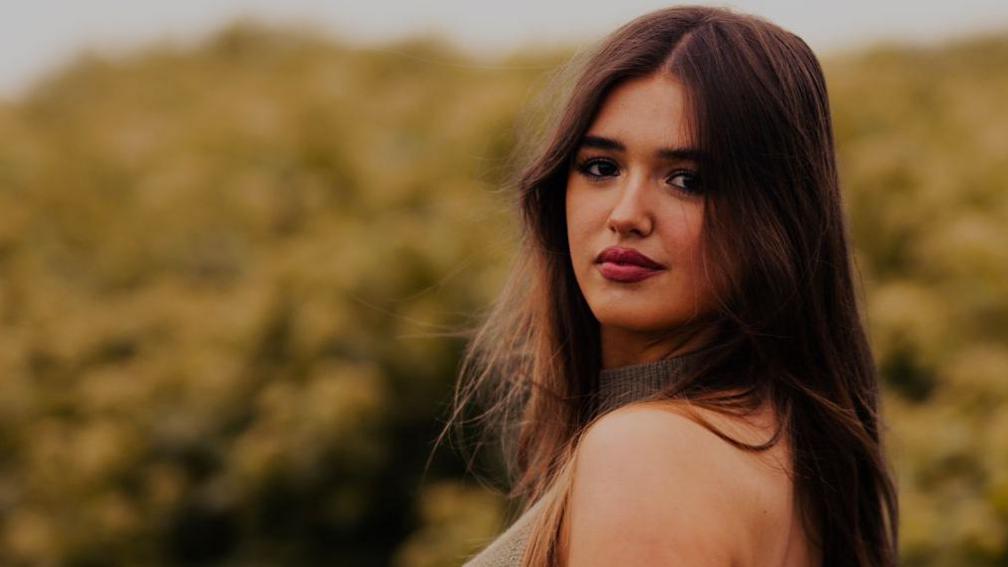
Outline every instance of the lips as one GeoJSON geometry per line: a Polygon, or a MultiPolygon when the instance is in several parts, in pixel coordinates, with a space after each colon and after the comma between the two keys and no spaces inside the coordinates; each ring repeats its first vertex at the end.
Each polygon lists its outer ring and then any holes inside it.
{"type": "Polygon", "coordinates": [[[635,283],[661,273],[665,267],[634,249],[614,246],[605,249],[596,259],[596,264],[601,275],[610,281],[624,283],[635,283]]]}
{"type": "Polygon", "coordinates": [[[654,270],[664,269],[663,265],[657,262],[640,252],[634,249],[625,247],[611,246],[602,251],[596,259],[596,263],[611,263],[619,265],[632,265],[654,270]]]}

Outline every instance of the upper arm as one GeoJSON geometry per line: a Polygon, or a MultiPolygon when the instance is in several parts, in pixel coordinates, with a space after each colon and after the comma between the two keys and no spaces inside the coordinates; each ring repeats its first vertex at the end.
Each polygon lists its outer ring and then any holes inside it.
{"type": "Polygon", "coordinates": [[[617,409],[602,417],[585,432],[578,447],[568,509],[567,558],[572,567],[612,565],[672,565],[727,566],[736,563],[745,529],[741,507],[745,506],[745,492],[735,480],[739,472],[725,443],[701,425],[676,412],[646,404],[617,409]]]}

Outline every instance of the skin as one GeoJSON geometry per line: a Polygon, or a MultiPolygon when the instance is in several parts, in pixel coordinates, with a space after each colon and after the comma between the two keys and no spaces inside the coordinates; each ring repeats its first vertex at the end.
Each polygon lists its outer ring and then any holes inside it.
{"type": "Polygon", "coordinates": [[[676,157],[660,156],[656,153],[661,148],[689,146],[683,85],[669,74],[661,73],[621,83],[608,95],[582,141],[569,170],[566,193],[566,213],[569,247],[576,280],[600,326],[603,368],[646,362],[694,350],[705,342],[706,335],[684,336],[682,324],[709,311],[714,301],[699,264],[700,242],[704,205],[702,190],[696,161],[685,156],[676,157]],[[598,254],[611,244],[633,248],[666,267],[659,273],[640,282],[622,283],[605,278],[594,262],[598,254]],[[603,137],[620,143],[624,149],[590,147],[583,142],[590,137],[603,137]]]}
{"type": "MultiPolygon", "coordinates": [[[[814,565],[795,513],[792,483],[786,471],[790,450],[786,440],[763,454],[739,451],[694,421],[677,404],[660,401],[626,405],[607,414],[587,430],[579,445],[568,510],[562,521],[560,551],[570,567],[626,565],[729,567],[773,565],[786,567],[814,565]]],[[[772,434],[773,416],[763,411],[751,421],[740,421],[701,409],[701,414],[723,431],[746,443],[762,443],[772,434]]]]}

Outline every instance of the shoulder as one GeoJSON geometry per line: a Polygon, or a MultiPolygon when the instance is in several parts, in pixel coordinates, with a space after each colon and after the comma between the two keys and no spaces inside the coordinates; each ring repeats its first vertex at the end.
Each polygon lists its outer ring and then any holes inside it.
{"type": "MultiPolygon", "coordinates": [[[[750,553],[754,535],[761,531],[757,525],[768,508],[767,475],[756,472],[751,456],[733,446],[689,417],[678,402],[652,402],[627,405],[603,416],[590,426],[579,442],[572,482],[565,547],[571,564],[580,566],[621,564],[724,566],[736,564],[750,553]]],[[[739,427],[718,414],[694,408],[698,413],[728,435],[750,443],[765,441],[752,435],[755,429],[739,427]]]]}

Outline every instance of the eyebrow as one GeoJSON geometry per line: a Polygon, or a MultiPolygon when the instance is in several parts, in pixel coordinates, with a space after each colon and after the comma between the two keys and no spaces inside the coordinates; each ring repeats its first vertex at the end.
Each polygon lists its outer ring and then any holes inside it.
{"type": "MultiPolygon", "coordinates": [[[[659,158],[670,160],[690,160],[699,162],[704,160],[706,154],[697,148],[693,147],[667,147],[656,150],[655,155],[659,158]]],[[[586,135],[582,138],[579,148],[594,148],[622,152],[626,150],[625,146],[620,142],[614,139],[593,135],[586,135]]]]}

